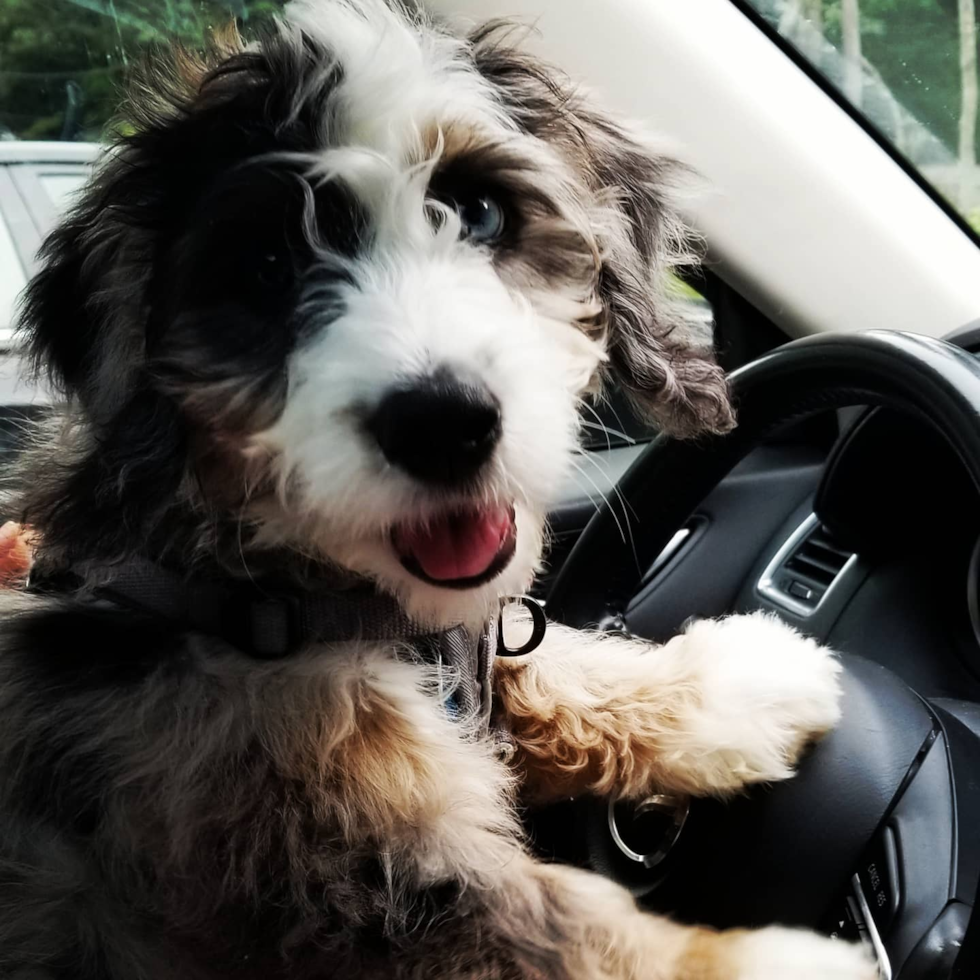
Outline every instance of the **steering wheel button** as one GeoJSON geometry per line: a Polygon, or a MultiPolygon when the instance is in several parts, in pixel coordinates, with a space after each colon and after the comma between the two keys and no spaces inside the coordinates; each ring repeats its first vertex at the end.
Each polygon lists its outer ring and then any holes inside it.
{"type": "Polygon", "coordinates": [[[866,851],[859,870],[859,877],[872,915],[881,934],[886,935],[899,908],[901,896],[896,843],[894,833],[890,827],[885,827],[866,851]]]}
{"type": "Polygon", "coordinates": [[[849,894],[840,904],[832,917],[829,930],[831,938],[844,940],[849,942],[859,940],[863,929],[865,931],[862,917],[854,899],[849,894]]]}

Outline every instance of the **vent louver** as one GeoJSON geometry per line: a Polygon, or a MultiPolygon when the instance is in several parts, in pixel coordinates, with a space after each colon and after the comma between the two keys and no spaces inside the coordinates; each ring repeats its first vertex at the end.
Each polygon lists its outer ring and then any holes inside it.
{"type": "Polygon", "coordinates": [[[775,604],[801,617],[807,617],[813,614],[849,566],[855,561],[857,556],[837,543],[815,515],[811,515],[786,542],[767,567],[758,585],[759,592],[775,604]]]}

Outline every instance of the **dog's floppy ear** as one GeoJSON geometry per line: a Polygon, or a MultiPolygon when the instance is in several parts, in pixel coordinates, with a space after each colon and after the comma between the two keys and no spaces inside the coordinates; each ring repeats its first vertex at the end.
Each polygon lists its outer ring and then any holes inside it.
{"type": "Polygon", "coordinates": [[[598,223],[602,250],[598,292],[606,318],[608,351],[612,370],[641,415],[672,435],[683,437],[726,432],[735,425],[725,374],[713,357],[708,338],[698,337],[684,304],[670,291],[669,274],[677,265],[697,263],[696,244],[672,200],[692,177],[681,164],[649,147],[625,129],[581,108],[578,115],[597,190],[608,198],[605,216],[598,223]]]}
{"type": "Polygon", "coordinates": [[[126,372],[122,360],[125,347],[113,335],[123,327],[126,309],[119,309],[115,316],[110,312],[114,303],[127,306],[140,282],[127,281],[118,266],[130,247],[122,230],[112,221],[111,203],[97,186],[90,186],[72,213],[47,237],[39,256],[42,265],[25,292],[19,327],[20,338],[36,374],[46,376],[58,392],[78,398],[97,416],[102,415],[110,380],[104,376],[99,383],[107,345],[116,348],[116,381],[122,383],[126,372]]]}
{"type": "Polygon", "coordinates": [[[187,107],[197,95],[209,65],[176,49],[137,76],[122,121],[125,126],[64,219],[47,237],[39,255],[40,268],[25,291],[18,330],[21,344],[36,376],[45,376],[59,396],[73,403],[72,419],[80,421],[60,453],[49,453],[24,471],[30,484],[28,520],[44,528],[45,539],[83,544],[86,554],[120,554],[126,542],[145,543],[147,529],[175,497],[186,463],[186,438],[176,404],[157,389],[146,364],[147,334],[152,318],[151,286],[155,244],[190,162],[185,149],[194,134],[184,137],[174,132],[187,116],[187,107]]]}
{"type": "Polygon", "coordinates": [[[142,372],[144,287],[147,275],[136,255],[141,247],[136,233],[119,220],[119,209],[124,206],[125,192],[117,183],[128,178],[114,174],[110,162],[65,221],[48,237],[41,254],[42,266],[26,292],[20,330],[36,374],[44,374],[60,394],[76,402],[89,426],[89,435],[45,459],[40,456],[26,472],[30,483],[29,504],[23,518],[43,528],[47,539],[83,545],[86,554],[118,555],[125,539],[143,540],[145,526],[175,495],[182,473],[185,451],[174,405],[154,390],[142,372]]]}
{"type": "Polygon", "coordinates": [[[727,431],[735,424],[725,379],[708,346],[692,336],[681,305],[670,296],[666,283],[672,266],[697,260],[691,237],[674,203],[675,192],[692,176],[680,163],[646,145],[645,141],[592,108],[565,74],[521,50],[525,29],[505,21],[491,21],[470,35],[475,66],[493,85],[504,107],[523,131],[550,144],[574,166],[592,198],[594,230],[601,261],[596,291],[602,305],[610,366],[641,415],[668,432],[681,436],[727,431]]]}

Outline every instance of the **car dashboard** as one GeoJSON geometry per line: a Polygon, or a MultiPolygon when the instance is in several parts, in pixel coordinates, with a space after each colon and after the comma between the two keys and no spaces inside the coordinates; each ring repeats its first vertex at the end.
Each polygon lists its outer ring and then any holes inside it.
{"type": "MultiPolygon", "coordinates": [[[[921,422],[878,409],[845,420],[840,437],[828,447],[795,440],[792,434],[754,450],[708,495],[647,573],[625,616],[630,632],[659,642],[671,638],[688,619],[764,609],[835,648],[861,655],[890,668],[924,696],[980,701],[980,499],[953,453],[921,422]]],[[[646,447],[636,444],[592,455],[566,487],[563,502],[552,513],[553,541],[549,567],[537,585],[538,596],[546,601],[548,588],[599,500],[607,498],[616,509],[614,483],[646,447]]],[[[631,515],[623,511],[618,524],[628,536],[631,515]]]]}

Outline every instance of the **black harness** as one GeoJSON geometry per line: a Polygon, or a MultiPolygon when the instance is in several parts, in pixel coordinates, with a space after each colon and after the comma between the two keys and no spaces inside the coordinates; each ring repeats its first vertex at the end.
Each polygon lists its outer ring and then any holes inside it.
{"type": "MultiPolygon", "coordinates": [[[[93,600],[149,614],[182,628],[223,639],[234,648],[258,660],[284,659],[315,643],[385,642],[402,644],[421,660],[436,665],[447,679],[446,704],[451,714],[470,720],[482,734],[489,726],[491,703],[491,675],[495,656],[518,656],[538,647],[547,628],[543,608],[533,599],[523,596],[504,598],[499,616],[475,634],[462,625],[435,631],[410,619],[394,598],[363,583],[347,588],[286,592],[266,589],[257,583],[183,576],[147,560],[133,559],[88,571],[84,577],[90,584],[84,590],[93,600]],[[530,639],[514,650],[504,643],[503,612],[510,603],[520,603],[531,613],[532,627],[530,639]]],[[[62,593],[63,584],[32,573],[29,590],[62,593]]]]}

